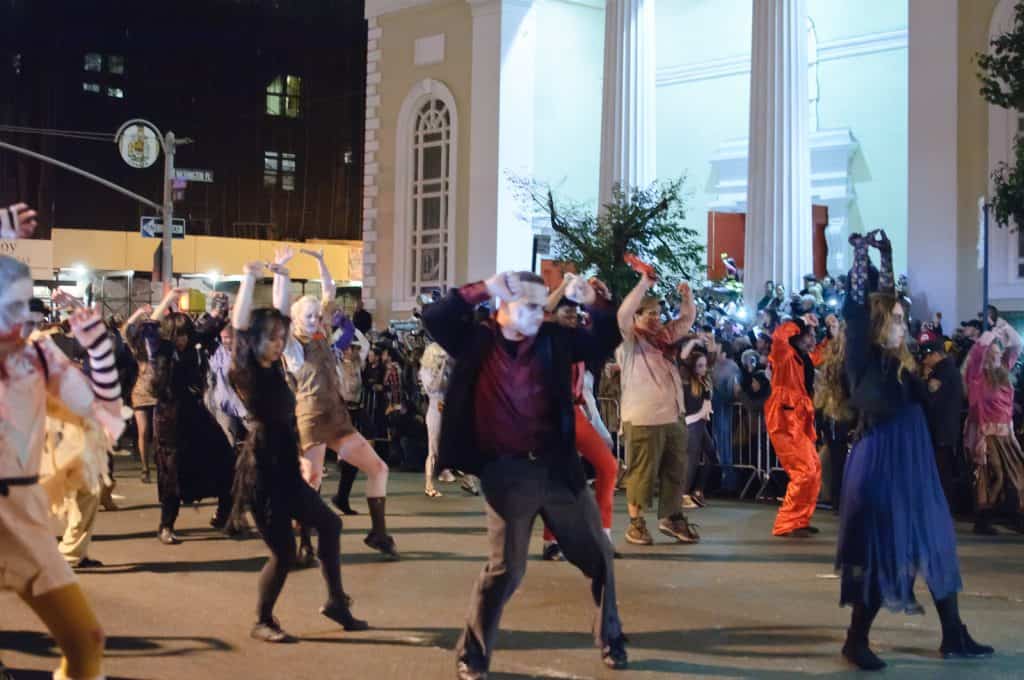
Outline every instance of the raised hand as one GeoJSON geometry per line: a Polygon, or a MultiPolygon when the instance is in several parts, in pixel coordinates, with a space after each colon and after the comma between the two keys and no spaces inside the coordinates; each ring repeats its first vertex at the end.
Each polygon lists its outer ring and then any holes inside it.
{"type": "Polygon", "coordinates": [[[812,313],[808,313],[801,317],[805,324],[810,327],[816,328],[819,324],[819,320],[816,314],[812,313]]]}
{"type": "Polygon", "coordinates": [[[576,303],[588,306],[593,304],[596,299],[596,293],[595,289],[579,276],[570,273],[565,275],[565,279],[567,283],[565,290],[565,296],[576,303]]]}
{"type": "Polygon", "coordinates": [[[320,262],[324,262],[324,251],[322,248],[318,250],[306,249],[301,249],[300,252],[313,258],[320,262]]]}
{"type": "Polygon", "coordinates": [[[243,267],[243,272],[256,278],[261,278],[266,264],[260,261],[255,261],[247,264],[243,267]]]}
{"type": "Polygon", "coordinates": [[[869,246],[874,247],[880,251],[886,252],[891,251],[891,243],[883,229],[877,229],[872,231],[866,236],[866,240],[869,246]]]}
{"type": "Polygon", "coordinates": [[[289,246],[284,246],[277,249],[276,248],[274,264],[280,267],[286,266],[289,261],[295,257],[295,250],[289,246]]]}
{"type": "Polygon", "coordinates": [[[82,304],[77,298],[62,290],[56,290],[51,297],[52,304],[61,309],[70,310],[76,310],[82,308],[82,304]]]}
{"type": "Polygon", "coordinates": [[[83,347],[90,347],[106,333],[106,327],[102,322],[102,318],[98,310],[79,307],[73,313],[69,319],[69,324],[75,337],[83,347]]]}
{"type": "Polygon", "coordinates": [[[598,295],[608,301],[611,301],[612,297],[611,291],[605,283],[595,277],[591,277],[588,282],[598,295]]]}
{"type": "Polygon", "coordinates": [[[18,203],[10,206],[9,210],[14,221],[13,228],[18,238],[28,238],[31,236],[38,225],[37,219],[37,212],[29,208],[28,204],[22,203],[18,203]]]}
{"type": "Polygon", "coordinates": [[[693,294],[689,283],[685,281],[682,282],[677,285],[677,291],[681,299],[681,305],[688,306],[693,303],[693,294]]]}
{"type": "Polygon", "coordinates": [[[494,297],[498,297],[507,302],[512,302],[519,299],[522,295],[523,287],[518,275],[516,272],[503,272],[494,275],[485,281],[486,286],[489,294],[494,297]]]}

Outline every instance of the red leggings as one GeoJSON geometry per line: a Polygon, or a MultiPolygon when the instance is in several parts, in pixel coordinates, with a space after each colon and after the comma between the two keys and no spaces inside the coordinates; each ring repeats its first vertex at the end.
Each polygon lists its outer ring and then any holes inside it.
{"type": "MultiPolygon", "coordinates": [[[[613,503],[614,490],[618,469],[618,461],[600,435],[589,421],[582,409],[577,407],[575,411],[575,442],[577,450],[595,469],[596,477],[594,488],[597,502],[601,516],[603,528],[610,529],[612,525],[613,503]]],[[[544,541],[552,541],[556,538],[545,525],[544,541]]]]}

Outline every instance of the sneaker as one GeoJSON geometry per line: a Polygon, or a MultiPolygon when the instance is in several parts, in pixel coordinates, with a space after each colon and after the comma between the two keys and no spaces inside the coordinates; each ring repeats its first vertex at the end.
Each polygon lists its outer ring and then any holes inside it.
{"type": "Polygon", "coordinates": [[[653,545],[653,540],[646,526],[645,518],[641,517],[630,519],[630,525],[625,533],[625,538],[627,542],[637,545],[653,545]]]}
{"type": "Polygon", "coordinates": [[[352,614],[348,603],[350,600],[346,597],[344,602],[329,603],[320,608],[320,614],[328,618],[342,626],[345,631],[359,631],[368,630],[370,626],[366,621],[355,618],[352,614]]]}
{"type": "Polygon", "coordinates": [[[688,522],[685,516],[681,513],[677,513],[669,517],[660,520],[658,526],[658,530],[663,534],[674,538],[681,543],[697,543],[700,539],[699,535],[696,530],[696,526],[688,522]]]}
{"type": "Polygon", "coordinates": [[[177,545],[181,543],[180,539],[176,536],[170,528],[164,527],[159,530],[158,535],[158,540],[165,545],[177,545]]]}
{"type": "Polygon", "coordinates": [[[457,663],[457,680],[487,680],[488,675],[487,671],[476,668],[464,659],[460,659],[457,663]]]}
{"type": "Polygon", "coordinates": [[[848,637],[842,649],[842,655],[847,661],[862,670],[869,671],[880,671],[886,667],[886,663],[879,658],[870,648],[866,640],[858,642],[853,641],[848,637]]]}
{"type": "Polygon", "coordinates": [[[390,535],[382,534],[378,534],[371,531],[364,539],[364,544],[393,560],[399,559],[399,556],[394,539],[390,535]]]}
{"type": "Polygon", "coordinates": [[[460,481],[460,487],[465,491],[470,494],[474,496],[479,496],[480,492],[476,485],[467,477],[464,475],[460,481]]]}
{"type": "Polygon", "coordinates": [[[965,625],[961,623],[951,640],[944,635],[940,648],[940,652],[943,658],[982,658],[992,656],[995,648],[977,642],[969,634],[965,625]]]}
{"type": "Polygon", "coordinates": [[[446,483],[451,483],[456,481],[456,477],[451,471],[446,469],[442,471],[438,477],[439,481],[446,483]]]}
{"type": "Polygon", "coordinates": [[[250,636],[254,639],[271,643],[293,643],[297,641],[295,637],[285,632],[281,627],[276,618],[268,622],[259,622],[255,624],[251,631],[250,636]]]}
{"type": "Polygon", "coordinates": [[[551,542],[544,545],[542,553],[542,559],[545,561],[564,561],[564,556],[557,542],[551,542]]]}
{"type": "Polygon", "coordinates": [[[625,645],[625,636],[622,635],[608,642],[602,649],[602,662],[609,668],[615,670],[621,670],[627,668],[628,664],[628,657],[625,645]]]}
{"type": "Polygon", "coordinates": [[[683,508],[687,510],[695,510],[701,506],[693,498],[690,494],[685,494],[683,497],[683,508]]]}

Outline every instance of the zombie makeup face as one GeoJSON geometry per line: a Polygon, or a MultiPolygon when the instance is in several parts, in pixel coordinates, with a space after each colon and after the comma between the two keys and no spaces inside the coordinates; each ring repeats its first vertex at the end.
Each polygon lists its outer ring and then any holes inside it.
{"type": "Polygon", "coordinates": [[[21,338],[23,327],[31,321],[30,302],[32,295],[32,281],[27,278],[20,278],[5,286],[0,286],[0,340],[21,338]]]}
{"type": "Polygon", "coordinates": [[[902,304],[896,303],[891,310],[889,321],[885,329],[883,340],[887,349],[893,350],[899,348],[904,341],[906,333],[906,320],[904,310],[902,304]]]}
{"type": "Polygon", "coordinates": [[[315,334],[319,328],[320,318],[320,309],[315,299],[307,298],[298,302],[293,316],[293,322],[298,330],[306,336],[311,336],[315,334]]]}
{"type": "Polygon", "coordinates": [[[543,321],[547,291],[544,285],[536,282],[522,282],[522,296],[518,300],[511,302],[502,301],[497,320],[508,339],[531,337],[537,334],[543,321]]]}

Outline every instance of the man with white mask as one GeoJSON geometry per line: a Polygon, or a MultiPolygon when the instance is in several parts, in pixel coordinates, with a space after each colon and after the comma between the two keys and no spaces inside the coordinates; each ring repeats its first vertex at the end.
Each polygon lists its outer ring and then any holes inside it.
{"type": "Polygon", "coordinates": [[[531,272],[506,272],[450,292],[447,298],[424,309],[423,320],[429,332],[455,362],[446,397],[438,466],[479,475],[486,504],[490,557],[474,587],[467,623],[457,647],[457,675],[464,680],[486,679],[502,609],[524,576],[533,521],[540,514],[558,539],[565,557],[591,578],[596,618],[594,633],[604,664],[613,669],[625,668],[627,657],[615,597],[612,548],[602,530],[600,514],[576,451],[571,382],[572,363],[606,357],[621,340],[607,287],[595,280],[581,281],[565,294],[588,309],[594,322],[588,331],[543,322],[548,292],[542,278],[531,272]],[[495,296],[501,300],[495,317],[474,322],[474,307],[495,296]]]}

